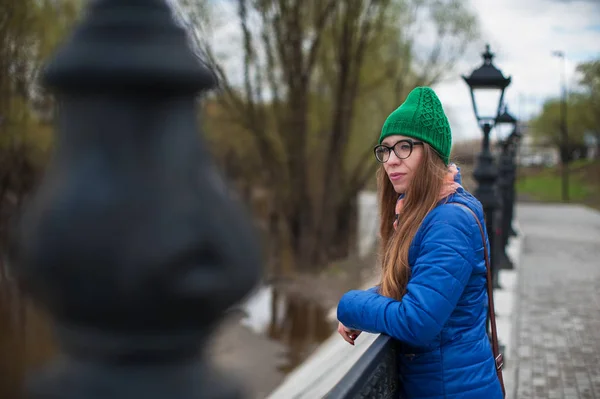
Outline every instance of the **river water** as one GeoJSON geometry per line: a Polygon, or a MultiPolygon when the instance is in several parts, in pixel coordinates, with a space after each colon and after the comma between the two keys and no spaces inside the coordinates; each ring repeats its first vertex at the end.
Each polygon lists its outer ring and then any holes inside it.
{"type": "MultiPolygon", "coordinates": [[[[285,346],[285,358],[278,366],[278,370],[286,374],[304,361],[316,347],[331,335],[337,324],[334,320],[329,320],[328,315],[332,309],[325,309],[318,303],[309,299],[286,295],[270,285],[259,287],[241,306],[243,313],[240,323],[256,334],[262,335],[285,346]]],[[[375,242],[378,224],[378,214],[375,192],[360,192],[358,200],[359,205],[358,226],[359,233],[358,250],[360,256],[367,255],[375,242]]]]}
{"type": "Polygon", "coordinates": [[[283,357],[277,366],[278,371],[287,374],[303,361],[320,343],[330,336],[335,324],[327,318],[328,311],[314,301],[294,296],[286,296],[272,286],[263,286],[251,297],[244,303],[243,310],[245,316],[241,318],[240,323],[255,333],[263,335],[282,344],[285,348],[283,357]]]}

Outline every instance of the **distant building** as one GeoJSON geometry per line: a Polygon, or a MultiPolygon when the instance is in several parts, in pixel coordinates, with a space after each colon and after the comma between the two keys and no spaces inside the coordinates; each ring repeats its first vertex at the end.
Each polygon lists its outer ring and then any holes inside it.
{"type": "Polygon", "coordinates": [[[594,132],[586,132],[584,135],[584,143],[586,148],[586,152],[585,157],[590,160],[600,158],[599,149],[600,144],[599,137],[598,133],[594,132]]]}
{"type": "Polygon", "coordinates": [[[519,147],[517,157],[517,163],[522,166],[556,166],[560,161],[560,155],[558,149],[553,145],[549,143],[545,143],[534,139],[534,137],[526,132],[527,128],[522,126],[523,135],[519,147]]]}

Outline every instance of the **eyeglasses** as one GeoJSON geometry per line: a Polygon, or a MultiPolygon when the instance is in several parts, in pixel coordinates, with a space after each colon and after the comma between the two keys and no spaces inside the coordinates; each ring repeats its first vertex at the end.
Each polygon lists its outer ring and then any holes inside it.
{"type": "Polygon", "coordinates": [[[419,145],[423,145],[423,142],[417,142],[410,140],[400,140],[391,147],[381,144],[374,147],[374,153],[376,158],[378,162],[383,163],[387,162],[389,159],[391,151],[393,150],[396,156],[400,159],[404,159],[409,158],[412,153],[414,146],[419,145]]]}

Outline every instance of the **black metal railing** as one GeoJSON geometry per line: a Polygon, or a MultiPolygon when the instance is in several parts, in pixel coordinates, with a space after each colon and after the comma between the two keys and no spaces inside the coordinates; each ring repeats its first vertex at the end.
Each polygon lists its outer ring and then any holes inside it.
{"type": "Polygon", "coordinates": [[[400,392],[400,385],[397,361],[397,342],[388,336],[384,335],[380,335],[336,386],[324,397],[328,399],[401,399],[400,392]]]}

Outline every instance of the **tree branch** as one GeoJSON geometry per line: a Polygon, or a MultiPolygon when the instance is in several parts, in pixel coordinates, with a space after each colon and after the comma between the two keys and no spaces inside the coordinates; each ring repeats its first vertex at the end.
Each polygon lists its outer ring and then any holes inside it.
{"type": "Polygon", "coordinates": [[[346,201],[357,194],[361,190],[363,189],[369,179],[373,177],[380,165],[372,160],[373,153],[370,148],[369,151],[365,151],[356,165],[352,172],[349,180],[345,186],[346,189],[340,198],[340,203],[346,201]]]}
{"type": "Polygon", "coordinates": [[[336,0],[329,0],[318,15],[314,24],[314,38],[309,47],[307,61],[303,73],[306,77],[310,76],[315,65],[323,35],[324,28],[333,15],[333,11],[335,10],[336,0]]]}
{"type": "MultiPolygon", "coordinates": [[[[246,102],[248,115],[252,122],[253,123],[257,123],[256,109],[254,99],[254,94],[251,78],[251,70],[256,58],[253,49],[252,36],[248,27],[248,19],[247,0],[238,0],[238,13],[240,20],[240,25],[242,33],[244,60],[244,82],[246,102]]],[[[259,81],[257,85],[261,85],[259,81]]]]}

